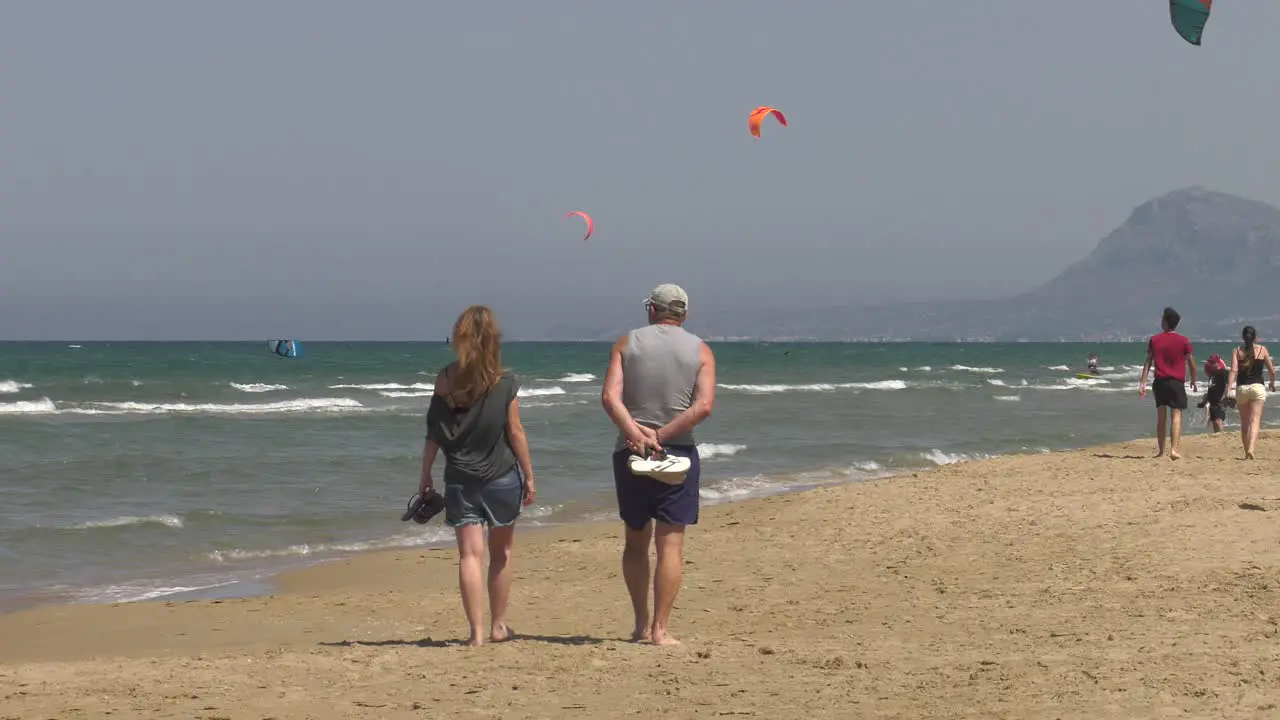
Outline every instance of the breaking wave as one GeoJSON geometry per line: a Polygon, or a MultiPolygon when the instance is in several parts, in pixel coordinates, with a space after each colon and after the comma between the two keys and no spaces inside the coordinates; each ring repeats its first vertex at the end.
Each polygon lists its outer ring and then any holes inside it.
{"type": "Polygon", "coordinates": [[[234,388],[243,392],[254,393],[258,393],[287,390],[292,389],[288,386],[275,384],[249,383],[245,384],[233,382],[229,384],[234,388]]]}

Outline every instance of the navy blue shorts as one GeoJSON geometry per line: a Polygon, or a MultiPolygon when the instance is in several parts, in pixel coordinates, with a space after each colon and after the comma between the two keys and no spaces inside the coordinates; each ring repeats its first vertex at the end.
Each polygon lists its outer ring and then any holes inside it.
{"type": "Polygon", "coordinates": [[[671,455],[689,458],[691,464],[683,483],[674,486],[646,476],[637,476],[630,471],[627,465],[631,452],[627,448],[613,453],[613,469],[620,517],[631,530],[642,530],[651,519],[674,525],[697,525],[699,510],[700,464],[696,446],[664,446],[662,450],[671,455]]]}

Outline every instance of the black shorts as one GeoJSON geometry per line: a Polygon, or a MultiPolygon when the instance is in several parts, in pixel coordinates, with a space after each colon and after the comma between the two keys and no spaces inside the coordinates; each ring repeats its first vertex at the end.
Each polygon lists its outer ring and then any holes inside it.
{"type": "Polygon", "coordinates": [[[1173,409],[1183,410],[1187,409],[1187,397],[1184,381],[1171,378],[1157,378],[1152,383],[1152,390],[1157,407],[1169,407],[1173,409]]]}
{"type": "Polygon", "coordinates": [[[1225,421],[1226,417],[1225,409],[1221,403],[1209,403],[1209,416],[1211,421],[1225,421]]]}

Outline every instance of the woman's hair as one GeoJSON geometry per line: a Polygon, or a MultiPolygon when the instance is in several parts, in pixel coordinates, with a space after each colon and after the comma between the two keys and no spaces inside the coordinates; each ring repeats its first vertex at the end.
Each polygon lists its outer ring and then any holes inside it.
{"type": "Polygon", "coordinates": [[[451,395],[456,404],[466,406],[473,403],[496,385],[501,377],[501,331],[493,312],[487,305],[472,305],[461,313],[453,328],[452,345],[458,357],[458,372],[451,382],[451,395]]]}
{"type": "Polygon", "coordinates": [[[1242,338],[1246,346],[1243,351],[1245,367],[1251,367],[1255,358],[1255,349],[1256,331],[1253,326],[1244,326],[1242,333],[1242,338]]]}

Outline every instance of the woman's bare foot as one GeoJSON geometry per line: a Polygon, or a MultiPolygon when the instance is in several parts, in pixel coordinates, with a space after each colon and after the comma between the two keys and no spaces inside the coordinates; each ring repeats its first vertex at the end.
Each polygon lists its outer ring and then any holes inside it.
{"type": "Polygon", "coordinates": [[[650,638],[649,628],[645,627],[634,630],[631,636],[631,642],[642,643],[649,642],[650,638]]]}
{"type": "Polygon", "coordinates": [[[679,646],[683,644],[671,635],[668,631],[655,629],[651,633],[651,643],[658,646],[679,646]]]}
{"type": "Polygon", "coordinates": [[[489,641],[495,643],[508,641],[514,639],[514,631],[504,623],[502,624],[494,625],[491,629],[489,641]]]}
{"type": "Polygon", "coordinates": [[[1177,451],[1173,451],[1171,450],[1169,454],[1171,459],[1171,460],[1175,460],[1180,459],[1181,455],[1177,451]]]}
{"type": "Polygon", "coordinates": [[[1254,453],[1251,451],[1245,453],[1245,459],[1248,460],[1254,460],[1255,458],[1254,453]]]}
{"type": "Polygon", "coordinates": [[[484,642],[482,638],[479,634],[472,634],[468,639],[465,644],[471,647],[476,647],[483,646],[484,642]]]}

